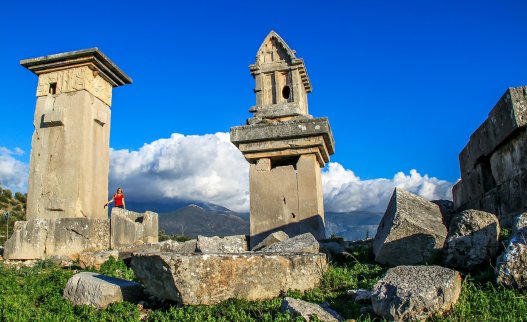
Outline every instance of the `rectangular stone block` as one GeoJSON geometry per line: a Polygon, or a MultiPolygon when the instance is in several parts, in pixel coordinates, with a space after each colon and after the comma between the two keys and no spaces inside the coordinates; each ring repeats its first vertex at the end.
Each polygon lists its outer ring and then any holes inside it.
{"type": "Polygon", "coordinates": [[[87,251],[92,251],[105,250],[109,248],[110,234],[109,219],[67,218],[60,218],[58,219],[37,219],[33,220],[16,222],[13,233],[5,245],[4,256],[7,259],[41,259],[52,256],[66,256],[74,259],[78,257],[80,253],[87,251]]]}
{"type": "Polygon", "coordinates": [[[139,245],[145,243],[158,243],[158,214],[148,211],[144,213],[138,213],[118,208],[113,208],[111,216],[111,247],[113,248],[134,245],[139,245]]]}
{"type": "Polygon", "coordinates": [[[230,133],[231,142],[238,147],[242,143],[246,143],[270,140],[279,140],[303,137],[322,136],[329,154],[334,154],[334,141],[330,127],[327,118],[316,118],[310,119],[290,121],[273,124],[259,124],[253,125],[232,127],[230,133]]]}
{"type": "Polygon", "coordinates": [[[527,170],[527,129],[523,129],[495,151],[490,158],[490,162],[494,179],[497,185],[499,185],[510,180],[522,172],[527,170]]]}
{"type": "Polygon", "coordinates": [[[131,265],[137,278],[143,283],[147,292],[160,298],[167,299],[186,305],[213,305],[232,298],[243,299],[251,301],[275,298],[285,291],[290,290],[304,291],[315,287],[319,284],[323,274],[327,268],[326,255],[319,253],[275,253],[271,254],[259,253],[217,254],[194,254],[190,255],[171,253],[159,253],[145,252],[133,254],[131,265]]]}

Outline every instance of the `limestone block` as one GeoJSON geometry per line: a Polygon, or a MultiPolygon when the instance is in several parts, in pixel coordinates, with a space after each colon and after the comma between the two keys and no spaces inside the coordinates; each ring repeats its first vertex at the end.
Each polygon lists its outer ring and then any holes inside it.
{"type": "Polygon", "coordinates": [[[200,236],[197,237],[197,251],[204,253],[242,253],[247,251],[248,247],[246,237],[243,235],[239,235],[235,236],[226,236],[222,238],[216,236],[212,237],[200,236]]]}
{"type": "Polygon", "coordinates": [[[5,254],[5,258],[10,259],[42,259],[51,256],[67,256],[71,258],[77,258],[81,252],[92,251],[105,250],[109,248],[110,232],[109,221],[105,219],[69,218],[62,218],[60,219],[38,219],[15,223],[13,234],[6,243],[5,254]]]}
{"type": "Polygon", "coordinates": [[[80,254],[79,259],[79,266],[84,269],[92,267],[99,270],[102,265],[112,257],[117,260],[119,257],[119,251],[115,250],[104,250],[106,251],[90,252],[84,252],[80,254]]]}
{"type": "Polygon", "coordinates": [[[318,162],[313,154],[301,155],[297,162],[296,167],[297,171],[298,193],[299,207],[298,211],[299,215],[298,221],[300,226],[300,233],[309,232],[318,240],[325,238],[324,213],[321,172],[318,168],[318,162]]]}
{"type": "Polygon", "coordinates": [[[457,301],[461,291],[461,277],[459,273],[453,270],[437,266],[399,266],[388,270],[385,276],[378,281],[373,288],[372,297],[372,303],[375,314],[379,315],[390,321],[405,321],[424,320],[437,314],[442,314],[448,312],[457,301]]]}
{"type": "Polygon", "coordinates": [[[443,251],[443,264],[447,267],[464,270],[471,270],[495,257],[498,249],[498,240],[500,228],[497,217],[490,213],[474,210],[466,210],[453,218],[449,228],[443,251]]]}
{"type": "Polygon", "coordinates": [[[300,316],[307,321],[315,321],[314,316],[316,316],[318,321],[327,322],[331,322],[344,321],[343,317],[335,311],[330,308],[326,305],[322,306],[317,304],[289,297],[285,297],[282,303],[280,310],[283,313],[288,313],[295,317],[300,316]]]}
{"type": "Polygon", "coordinates": [[[95,98],[88,91],[78,91],[62,95],[37,97],[30,164],[28,191],[27,219],[78,218],[107,219],[107,212],[102,206],[107,200],[109,161],[110,110],[108,105],[95,98]],[[93,120],[100,114],[104,114],[108,123],[102,126],[93,120]]]}
{"type": "Polygon", "coordinates": [[[296,216],[298,216],[298,201],[296,171],[293,166],[280,166],[273,168],[269,171],[258,171],[255,165],[250,165],[250,211],[251,215],[250,226],[250,242],[253,247],[264,239],[269,234],[275,231],[281,230],[290,236],[298,235],[298,227],[292,224],[296,223],[296,216]]]}
{"type": "Polygon", "coordinates": [[[261,250],[261,249],[272,245],[285,240],[289,238],[289,237],[285,232],[281,231],[277,231],[269,235],[261,242],[251,249],[252,251],[256,251],[261,250]]]}
{"type": "Polygon", "coordinates": [[[439,207],[433,203],[396,187],[386,211],[379,225],[373,244],[373,251],[377,262],[388,265],[405,265],[431,262],[438,259],[447,234],[447,230],[443,222],[439,207]]]}
{"type": "Polygon", "coordinates": [[[291,253],[318,253],[320,248],[318,242],[311,233],[305,233],[285,240],[281,242],[276,243],[262,249],[261,248],[261,252],[268,252],[291,253]]]}
{"type": "Polygon", "coordinates": [[[167,299],[186,305],[209,305],[216,304],[228,299],[235,298],[244,299],[252,301],[277,297],[283,291],[294,289],[303,291],[313,288],[319,284],[323,273],[327,268],[325,255],[321,254],[250,253],[238,254],[194,254],[190,255],[171,253],[134,253],[131,263],[132,268],[136,276],[143,284],[148,292],[160,298],[167,299]]]}
{"type": "Polygon", "coordinates": [[[136,245],[146,243],[158,243],[158,214],[148,211],[144,213],[138,213],[118,208],[113,208],[111,218],[111,247],[113,248],[131,245],[136,245]]]}
{"type": "Polygon", "coordinates": [[[139,300],[142,295],[142,287],[139,283],[111,277],[91,272],[82,272],[76,274],[69,279],[63,292],[63,296],[75,305],[89,305],[102,310],[112,303],[127,301],[133,302],[139,300]]]}

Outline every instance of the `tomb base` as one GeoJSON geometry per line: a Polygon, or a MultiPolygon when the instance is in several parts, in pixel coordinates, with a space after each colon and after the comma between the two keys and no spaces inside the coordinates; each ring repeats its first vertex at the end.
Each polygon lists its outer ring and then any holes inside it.
{"type": "Polygon", "coordinates": [[[87,251],[95,251],[109,249],[110,234],[109,219],[69,218],[58,218],[56,219],[37,219],[26,221],[19,221],[15,223],[13,234],[7,241],[5,245],[4,258],[9,259],[25,260],[32,259],[42,259],[52,256],[65,256],[74,259],[78,257],[80,253],[87,251]]]}

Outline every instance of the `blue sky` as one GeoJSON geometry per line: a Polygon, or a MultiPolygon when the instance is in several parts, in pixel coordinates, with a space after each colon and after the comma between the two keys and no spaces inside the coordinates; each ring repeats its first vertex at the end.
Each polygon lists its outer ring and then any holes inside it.
{"type": "Polygon", "coordinates": [[[399,170],[407,174],[411,169],[452,183],[459,178],[458,155],[472,133],[485,118],[507,87],[525,85],[527,74],[527,18],[527,1],[518,1],[317,1],[277,2],[267,11],[263,3],[251,1],[230,2],[184,1],[109,1],[100,3],[8,1],[3,3],[0,13],[0,34],[2,41],[0,65],[3,75],[0,79],[0,146],[10,150],[21,148],[26,154],[12,154],[21,162],[28,162],[31,140],[37,77],[19,65],[19,60],[50,54],[93,47],[98,47],[134,80],[134,84],[114,89],[112,112],[111,148],[136,150],[147,144],[175,133],[186,135],[202,135],[228,131],[231,126],[240,125],[250,116],[248,108],[254,104],[254,83],[247,66],[254,62],[256,51],[269,31],[274,29],[305,62],[314,90],[309,96],[309,108],[312,116],[328,116],[336,142],[336,153],[332,159],[364,180],[393,177],[399,170]]]}

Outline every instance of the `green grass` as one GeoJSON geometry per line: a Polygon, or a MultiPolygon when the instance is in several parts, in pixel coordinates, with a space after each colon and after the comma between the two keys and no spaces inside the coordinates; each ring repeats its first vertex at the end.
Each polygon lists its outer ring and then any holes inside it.
{"type": "MultiPolygon", "coordinates": [[[[75,307],[62,297],[62,292],[67,281],[79,268],[59,268],[50,261],[42,261],[32,268],[22,268],[18,270],[0,264],[0,321],[139,321],[140,311],[135,304],[124,302],[110,305],[107,309],[99,311],[87,306],[75,307]]],[[[429,321],[527,321],[527,292],[504,288],[493,284],[493,272],[490,266],[480,273],[464,278],[462,292],[458,302],[446,317],[434,317],[429,321]]],[[[332,263],[323,277],[319,287],[303,294],[297,291],[289,291],[286,295],[318,303],[326,302],[344,317],[358,321],[381,321],[367,316],[360,316],[360,308],[368,303],[356,303],[347,296],[346,291],[357,288],[371,289],[375,282],[385,273],[386,269],[372,262],[369,253],[352,252],[346,260],[332,263]]],[[[188,306],[184,307],[170,306],[148,312],[148,321],[303,321],[286,314],[280,313],[281,297],[271,300],[251,302],[243,300],[230,300],[214,306],[188,306]]],[[[121,261],[110,260],[101,267],[100,272],[107,275],[131,280],[135,278],[133,271],[121,261]]]]}

